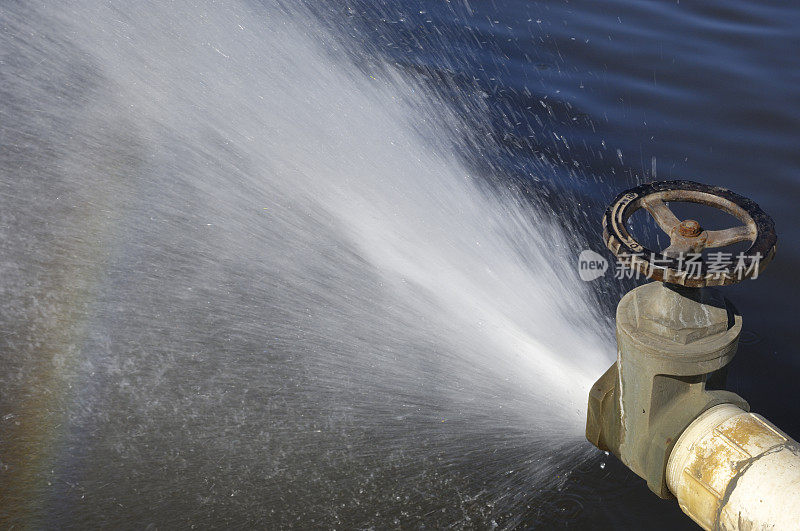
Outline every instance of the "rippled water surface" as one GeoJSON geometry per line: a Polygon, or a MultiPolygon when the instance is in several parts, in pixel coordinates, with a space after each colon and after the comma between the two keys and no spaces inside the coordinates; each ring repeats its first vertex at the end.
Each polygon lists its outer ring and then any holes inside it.
{"type": "Polygon", "coordinates": [[[290,2],[4,3],[0,14],[0,525],[42,527],[549,528],[694,529],[672,501],[660,501],[629,471],[582,440],[587,388],[613,360],[613,309],[630,284],[607,277],[583,284],[575,272],[577,252],[587,247],[602,253],[599,218],[607,203],[619,190],[654,179],[684,178],[727,187],[756,200],[776,221],[781,249],[763,277],[726,290],[744,316],[745,331],[729,377],[730,387],[792,436],[800,437],[795,272],[800,265],[800,202],[799,10],[789,2],[696,2],[449,0],[290,2]]]}

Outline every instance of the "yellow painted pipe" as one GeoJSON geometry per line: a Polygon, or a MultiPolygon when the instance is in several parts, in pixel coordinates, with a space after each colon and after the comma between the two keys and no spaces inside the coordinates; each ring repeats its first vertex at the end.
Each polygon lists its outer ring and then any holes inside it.
{"type": "Polygon", "coordinates": [[[747,412],[731,404],[721,404],[701,414],[681,435],[670,455],[667,468],[667,485],[677,498],[682,510],[706,530],[800,530],[800,445],[761,416],[747,412]]]}

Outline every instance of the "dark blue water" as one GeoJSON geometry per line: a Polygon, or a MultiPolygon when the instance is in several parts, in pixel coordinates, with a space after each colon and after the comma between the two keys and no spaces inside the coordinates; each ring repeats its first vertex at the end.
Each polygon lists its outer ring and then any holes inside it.
{"type": "MultiPolygon", "coordinates": [[[[458,0],[305,2],[313,17],[294,14],[326,51],[348,56],[363,72],[364,91],[343,94],[341,78],[327,100],[297,84],[310,76],[280,45],[300,45],[297,62],[310,56],[301,39],[270,18],[272,2],[226,5],[184,3],[138,11],[117,3],[63,7],[8,3],[0,8],[0,229],[6,237],[0,248],[0,347],[0,523],[46,527],[485,528],[489,527],[601,529],[695,528],[672,501],[661,501],[613,458],[585,448],[566,427],[563,398],[537,395],[500,351],[495,368],[483,362],[483,336],[457,320],[464,300],[403,286],[396,297],[390,261],[377,261],[345,237],[348,217],[308,198],[331,190],[313,188],[312,169],[334,181],[349,168],[392,163],[371,197],[404,205],[403,185],[420,204],[452,206],[440,195],[428,204],[420,182],[453,168],[434,141],[430,155],[402,133],[397,154],[364,134],[374,131],[362,116],[393,89],[438,121],[457,114],[455,154],[470,174],[526,203],[533,218],[516,251],[531,268],[555,264],[568,272],[581,245],[602,253],[600,217],[609,200],[623,189],[652,180],[682,178],[723,186],[756,200],[775,219],[780,241],[777,257],[760,279],[725,289],[744,316],[745,331],[729,376],[730,388],[796,439],[800,436],[795,273],[800,265],[800,152],[800,53],[800,10],[786,2],[694,2],[458,0]],[[423,90],[376,82],[389,64],[423,90]],[[535,230],[554,220],[575,238],[550,242],[535,230]]],[[[541,314],[514,316],[540,337],[595,323],[598,343],[613,333],[613,312],[621,293],[636,284],[604,277],[581,299],[575,275],[545,276],[555,291],[532,290],[565,304],[515,305],[528,287],[495,283],[468,259],[494,257],[475,253],[456,263],[507,299],[479,304],[511,313],[544,308],[541,314]]],[[[416,250],[461,248],[424,223],[441,217],[420,215],[391,227],[416,250]]],[[[454,209],[454,234],[483,224],[454,209]]],[[[442,251],[403,266],[413,273],[449,256],[442,251]]],[[[587,353],[562,355],[579,366],[587,353]]],[[[438,128],[419,123],[422,139],[438,128]]],[[[462,284],[480,294],[481,283],[462,284]]]]}
{"type": "MultiPolygon", "coordinates": [[[[761,366],[777,364],[768,372],[778,379],[794,362],[790,347],[799,336],[792,317],[797,291],[791,275],[798,265],[798,209],[800,173],[800,98],[796,89],[799,80],[800,10],[787,2],[726,2],[725,6],[675,2],[475,2],[453,0],[449,2],[406,2],[401,6],[376,2],[348,2],[349,9],[327,8],[326,19],[332,12],[347,40],[360,43],[365,54],[381,54],[406,69],[427,78],[469,116],[464,92],[483,98],[494,111],[488,127],[484,115],[475,118],[476,126],[486,128],[486,156],[473,156],[475,164],[499,164],[512,180],[540,176],[542,160],[553,165],[554,175],[532,186],[572,191],[581,198],[579,209],[587,211],[596,222],[609,200],[620,190],[641,182],[680,178],[726,187],[755,200],[775,219],[779,238],[779,256],[762,278],[726,290],[741,305],[749,331],[767,344],[758,360],[761,366]]],[[[796,414],[786,402],[773,413],[790,423],[796,414]]],[[[600,222],[585,229],[599,243],[600,222]]],[[[741,385],[760,387],[759,380],[742,377],[741,385]]]]}

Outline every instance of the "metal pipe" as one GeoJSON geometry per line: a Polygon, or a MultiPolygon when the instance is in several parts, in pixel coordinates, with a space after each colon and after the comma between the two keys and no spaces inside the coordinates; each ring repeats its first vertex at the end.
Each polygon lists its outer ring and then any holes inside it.
{"type": "Polygon", "coordinates": [[[722,404],[705,411],[682,433],[672,451],[667,466],[667,483],[683,511],[706,530],[767,530],[800,529],[800,445],[761,416],[747,412],[732,404],[722,404]]]}

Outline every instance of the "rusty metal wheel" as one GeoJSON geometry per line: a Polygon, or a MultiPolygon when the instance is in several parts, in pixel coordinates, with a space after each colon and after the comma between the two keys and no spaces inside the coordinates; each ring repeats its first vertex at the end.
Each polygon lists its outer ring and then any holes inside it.
{"type": "Polygon", "coordinates": [[[726,189],[689,181],[676,180],[649,183],[625,191],[618,195],[605,212],[603,220],[603,236],[607,247],[630,267],[652,279],[689,287],[697,287],[732,284],[758,275],[775,256],[777,241],[773,220],[753,201],[726,189]],[[740,220],[743,225],[723,230],[705,230],[697,220],[679,220],[668,206],[666,202],[688,202],[706,205],[725,211],[740,220]],[[626,223],[633,213],[642,208],[647,210],[659,226],[670,238],[670,245],[662,251],[657,252],[646,248],[634,239],[626,228],[626,223]],[[714,263],[701,259],[699,254],[703,249],[725,247],[741,241],[750,241],[751,245],[746,251],[735,256],[730,253],[711,253],[726,259],[714,263]]]}

